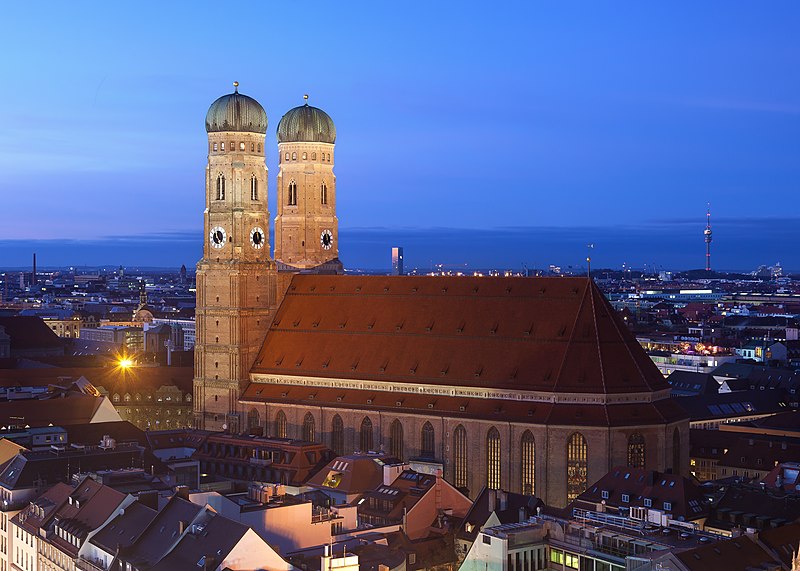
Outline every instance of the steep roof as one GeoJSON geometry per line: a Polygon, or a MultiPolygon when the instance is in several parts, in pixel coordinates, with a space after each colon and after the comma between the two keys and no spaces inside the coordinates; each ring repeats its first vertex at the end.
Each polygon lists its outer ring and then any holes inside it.
{"type": "Polygon", "coordinates": [[[749,571],[753,569],[762,569],[764,564],[774,564],[778,563],[766,550],[747,537],[738,537],[683,551],[676,555],[688,570],[706,571],[710,569],[724,569],[728,571],[749,571]]]}
{"type": "Polygon", "coordinates": [[[118,547],[126,548],[134,543],[156,516],[158,512],[137,501],[125,508],[122,513],[115,518],[89,541],[109,553],[115,553],[118,547]]]}
{"type": "Polygon", "coordinates": [[[566,393],[611,394],[660,391],[670,387],[594,283],[584,278],[508,278],[295,275],[251,372],[344,379],[370,379],[423,384],[566,393]]]}
{"type": "Polygon", "coordinates": [[[12,351],[29,349],[52,348],[58,348],[63,347],[63,342],[47,325],[39,316],[13,316],[11,317],[0,317],[0,324],[11,339],[11,347],[12,351]]]}

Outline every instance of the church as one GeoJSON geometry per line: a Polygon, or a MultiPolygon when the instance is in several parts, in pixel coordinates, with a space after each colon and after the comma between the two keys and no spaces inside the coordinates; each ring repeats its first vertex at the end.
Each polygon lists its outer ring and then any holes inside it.
{"type": "Polygon", "coordinates": [[[269,245],[266,154],[267,115],[260,103],[237,90],[213,102],[205,119],[208,136],[204,254],[197,266],[197,337],[194,388],[195,423],[198,428],[236,432],[257,431],[269,436],[321,442],[339,454],[379,450],[440,472],[449,481],[474,497],[484,486],[540,496],[548,505],[563,506],[616,465],[682,473],[688,470],[688,419],[670,396],[670,387],[595,284],[587,278],[345,276],[339,259],[334,166],[336,130],[330,115],[306,103],[287,112],[277,126],[279,160],[274,256],[269,245]]]}

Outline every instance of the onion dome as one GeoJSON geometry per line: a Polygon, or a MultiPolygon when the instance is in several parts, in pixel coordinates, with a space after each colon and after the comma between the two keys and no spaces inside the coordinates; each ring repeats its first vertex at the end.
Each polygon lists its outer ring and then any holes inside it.
{"type": "MultiPolygon", "coordinates": [[[[336,131],[334,123],[330,116],[321,109],[306,104],[289,110],[281,119],[277,129],[277,139],[279,143],[294,142],[304,142],[335,143],[336,131]]],[[[304,98],[308,98],[307,94],[304,98]]]]}
{"type": "Polygon", "coordinates": [[[206,120],[206,132],[248,132],[265,134],[267,130],[267,116],[263,107],[254,99],[238,92],[238,82],[234,82],[235,92],[230,94],[222,96],[212,103],[207,113],[206,120]]]}

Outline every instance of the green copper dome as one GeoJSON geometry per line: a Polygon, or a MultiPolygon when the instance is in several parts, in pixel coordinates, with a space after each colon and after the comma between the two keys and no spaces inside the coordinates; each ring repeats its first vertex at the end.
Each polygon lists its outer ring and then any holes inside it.
{"type": "Polygon", "coordinates": [[[336,131],[333,121],[329,115],[320,109],[307,104],[289,110],[281,119],[277,129],[277,138],[279,143],[294,142],[308,142],[335,143],[336,131]]]}
{"type": "Polygon", "coordinates": [[[238,93],[238,83],[234,83],[235,92],[221,97],[214,101],[207,112],[206,121],[206,132],[225,132],[229,131],[258,133],[265,134],[267,130],[267,116],[263,107],[254,99],[245,95],[238,93]]]}

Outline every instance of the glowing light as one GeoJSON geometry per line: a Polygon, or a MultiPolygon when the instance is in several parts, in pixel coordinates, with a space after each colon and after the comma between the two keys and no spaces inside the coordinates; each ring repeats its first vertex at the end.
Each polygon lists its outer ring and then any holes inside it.
{"type": "Polygon", "coordinates": [[[118,366],[123,369],[127,369],[132,367],[134,363],[131,359],[127,358],[121,358],[118,362],[118,366]]]}

